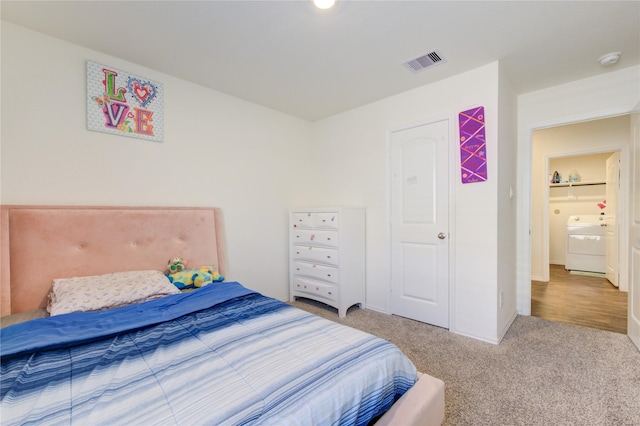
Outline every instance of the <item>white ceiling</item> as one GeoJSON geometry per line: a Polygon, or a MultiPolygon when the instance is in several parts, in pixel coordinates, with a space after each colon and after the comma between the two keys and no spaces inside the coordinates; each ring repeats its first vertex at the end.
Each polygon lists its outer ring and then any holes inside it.
{"type": "Polygon", "coordinates": [[[502,67],[517,92],[523,93],[640,64],[640,1],[339,1],[332,10],[316,10],[308,0],[286,1],[5,1],[0,2],[2,19],[7,21],[277,110],[313,121],[500,60],[502,67]],[[447,62],[418,73],[409,72],[402,63],[437,49],[447,62]],[[598,62],[598,57],[613,51],[622,51],[620,63],[604,68],[598,62]]]}

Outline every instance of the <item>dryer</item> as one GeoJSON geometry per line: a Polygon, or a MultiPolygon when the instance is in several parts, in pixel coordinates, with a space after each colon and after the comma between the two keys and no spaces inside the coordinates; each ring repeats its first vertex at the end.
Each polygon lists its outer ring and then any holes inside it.
{"type": "Polygon", "coordinates": [[[606,273],[606,244],[605,240],[606,236],[606,224],[604,215],[573,215],[569,217],[567,224],[567,236],[565,269],[590,272],[602,273],[606,273]]]}

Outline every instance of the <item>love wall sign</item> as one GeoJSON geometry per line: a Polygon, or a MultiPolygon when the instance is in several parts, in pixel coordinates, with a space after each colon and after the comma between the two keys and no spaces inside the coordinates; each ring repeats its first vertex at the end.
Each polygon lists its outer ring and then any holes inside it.
{"type": "Polygon", "coordinates": [[[163,84],[97,63],[87,60],[87,125],[89,130],[114,134],[159,142],[163,142],[163,84]]]}

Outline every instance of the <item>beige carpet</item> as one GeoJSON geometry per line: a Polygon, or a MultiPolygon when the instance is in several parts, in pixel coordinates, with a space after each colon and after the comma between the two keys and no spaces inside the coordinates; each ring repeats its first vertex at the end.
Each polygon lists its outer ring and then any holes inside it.
{"type": "Polygon", "coordinates": [[[626,335],[547,321],[538,317],[519,316],[498,346],[451,333],[447,330],[403,318],[351,307],[345,319],[339,320],[336,309],[305,299],[300,299],[291,305],[326,318],[373,334],[393,342],[413,361],[418,370],[439,378],[445,382],[446,425],[640,425],[640,353],[626,335]]]}

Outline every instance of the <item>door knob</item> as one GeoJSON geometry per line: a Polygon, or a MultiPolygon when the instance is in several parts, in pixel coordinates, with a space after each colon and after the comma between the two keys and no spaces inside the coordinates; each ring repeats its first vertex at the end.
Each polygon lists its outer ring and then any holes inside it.
{"type": "Polygon", "coordinates": [[[442,240],[446,238],[446,234],[442,232],[441,231],[438,235],[438,238],[442,240]]]}

